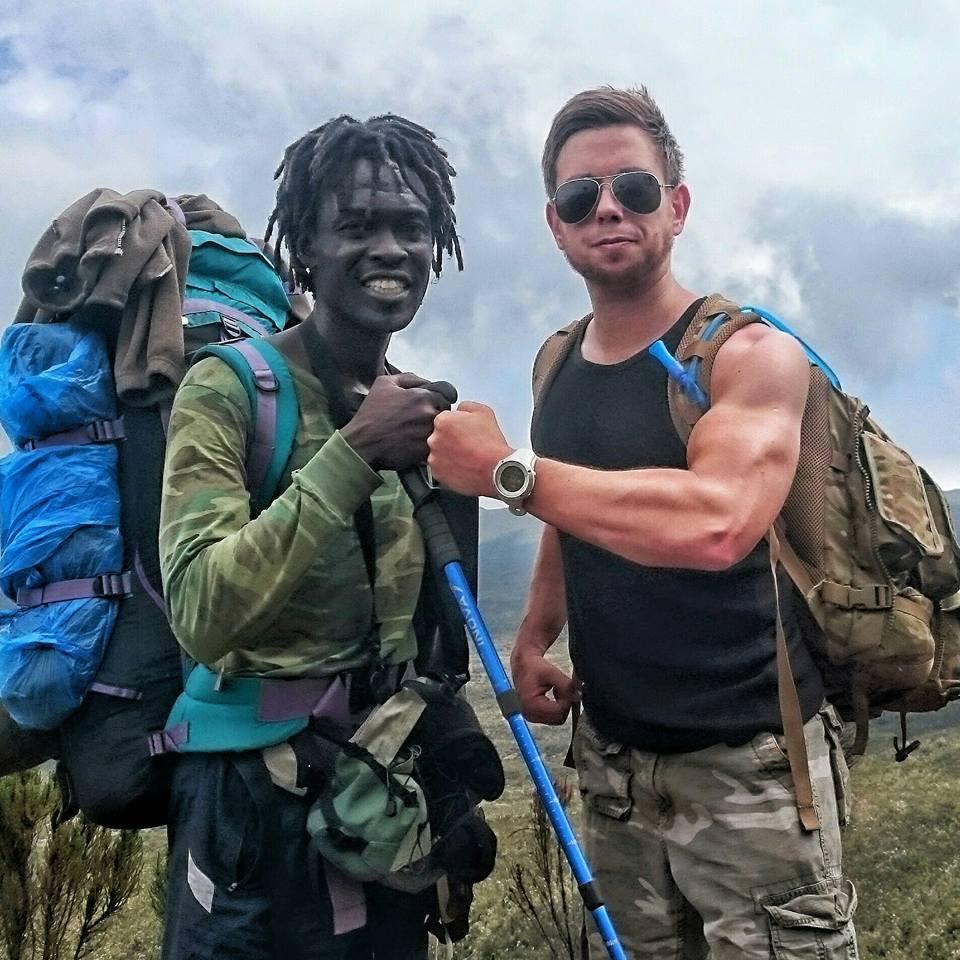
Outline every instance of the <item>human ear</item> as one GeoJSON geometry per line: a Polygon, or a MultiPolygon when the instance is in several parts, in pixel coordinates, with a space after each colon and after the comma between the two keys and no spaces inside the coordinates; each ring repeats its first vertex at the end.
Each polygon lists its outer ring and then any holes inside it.
{"type": "Polygon", "coordinates": [[[672,190],[671,203],[673,222],[673,233],[676,237],[681,234],[690,208],[691,198],[689,189],[685,183],[680,183],[672,190]]]}
{"type": "Polygon", "coordinates": [[[559,250],[563,251],[564,247],[561,229],[562,222],[557,215],[553,204],[548,201],[545,208],[545,216],[556,243],[559,250]]]}

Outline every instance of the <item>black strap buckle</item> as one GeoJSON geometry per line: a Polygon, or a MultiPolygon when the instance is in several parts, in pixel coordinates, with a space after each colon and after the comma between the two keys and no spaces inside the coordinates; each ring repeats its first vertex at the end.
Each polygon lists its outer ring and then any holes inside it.
{"type": "Polygon", "coordinates": [[[127,572],[122,574],[105,574],[94,578],[92,588],[94,595],[98,597],[109,598],[119,597],[128,598],[132,596],[132,583],[131,574],[127,572]]]}

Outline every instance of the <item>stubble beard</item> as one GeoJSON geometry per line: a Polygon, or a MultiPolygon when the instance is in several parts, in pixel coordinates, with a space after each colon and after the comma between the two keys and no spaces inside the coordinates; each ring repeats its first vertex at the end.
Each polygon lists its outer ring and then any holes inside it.
{"type": "Polygon", "coordinates": [[[674,237],[672,231],[659,234],[656,247],[647,251],[640,261],[629,264],[620,269],[599,267],[585,260],[579,261],[573,258],[565,251],[566,258],[572,269],[581,276],[588,285],[619,297],[640,293],[651,285],[669,270],[674,237]]]}

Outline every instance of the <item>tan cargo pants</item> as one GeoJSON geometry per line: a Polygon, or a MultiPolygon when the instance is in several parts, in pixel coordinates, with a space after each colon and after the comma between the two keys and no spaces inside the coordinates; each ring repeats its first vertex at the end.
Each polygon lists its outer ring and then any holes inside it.
{"type": "MultiPolygon", "coordinates": [[[[783,737],[762,733],[742,747],[717,746],[687,754],[655,754],[627,747],[602,737],[583,715],[573,745],[584,805],[586,854],[627,954],[633,960],[690,960],[709,956],[713,960],[754,960],[856,960],[858,954],[852,918],[856,905],[855,887],[842,876],[840,826],[847,821],[847,769],[840,743],[842,724],[832,707],[826,706],[804,726],[815,802],[822,829],[808,834],[800,827],[783,737]]],[[[591,959],[607,956],[598,935],[591,929],[591,959]]]]}

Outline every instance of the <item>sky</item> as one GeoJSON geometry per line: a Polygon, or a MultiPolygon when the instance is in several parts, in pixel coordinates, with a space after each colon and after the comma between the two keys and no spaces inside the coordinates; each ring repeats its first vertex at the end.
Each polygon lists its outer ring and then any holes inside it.
{"type": "Polygon", "coordinates": [[[809,340],[900,444],[910,449],[945,487],[960,487],[960,434],[955,425],[960,398],[960,63],[960,5],[944,2],[676,2],[504,3],[226,2],[0,2],[0,329],[10,321],[20,299],[19,276],[36,241],[59,211],[96,186],[208,194],[260,236],[274,198],[273,172],[287,144],[331,116],[400,113],[436,131],[456,168],[457,217],[467,269],[460,275],[449,262],[411,327],[391,344],[390,359],[398,366],[455,383],[462,396],[494,405],[509,440],[518,446],[527,440],[532,359],[543,338],[590,308],[583,286],[558,253],[546,227],[538,157],[553,115],[570,95],[589,86],[646,84],[661,106],[684,153],[693,206],[673,259],[679,281],[699,293],[717,291],[773,311],[809,340]]]}

